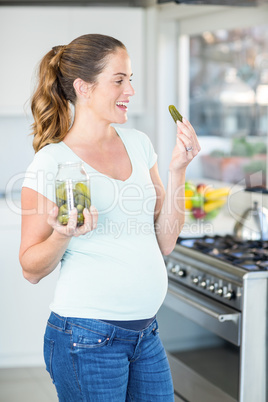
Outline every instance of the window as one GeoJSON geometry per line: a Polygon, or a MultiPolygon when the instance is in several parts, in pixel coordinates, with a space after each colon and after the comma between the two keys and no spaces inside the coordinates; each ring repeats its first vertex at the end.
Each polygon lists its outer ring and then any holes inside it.
{"type": "Polygon", "coordinates": [[[266,166],[268,123],[268,25],[261,25],[255,27],[226,30],[207,31],[200,34],[191,36],[189,41],[190,53],[189,74],[190,120],[197,132],[203,144],[201,157],[202,176],[231,183],[237,183],[245,179],[247,187],[266,186],[266,166]]]}

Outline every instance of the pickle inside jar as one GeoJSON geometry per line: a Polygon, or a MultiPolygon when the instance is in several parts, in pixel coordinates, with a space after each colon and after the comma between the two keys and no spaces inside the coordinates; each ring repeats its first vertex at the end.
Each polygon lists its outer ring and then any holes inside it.
{"type": "Polygon", "coordinates": [[[84,217],[83,212],[84,208],[89,208],[91,204],[91,198],[89,185],[89,181],[83,182],[76,182],[69,180],[64,182],[60,181],[56,181],[56,203],[59,209],[58,214],[58,218],[59,223],[66,226],[69,220],[69,215],[71,211],[74,207],[76,208],[78,213],[77,218],[77,226],[83,225],[84,221],[84,217]]]}

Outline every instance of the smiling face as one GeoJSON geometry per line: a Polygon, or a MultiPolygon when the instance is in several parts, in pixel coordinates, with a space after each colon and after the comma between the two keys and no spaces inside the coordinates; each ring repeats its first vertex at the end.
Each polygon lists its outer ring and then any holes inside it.
{"type": "Polygon", "coordinates": [[[130,97],[134,95],[134,90],[131,84],[132,71],[130,59],[126,50],[119,48],[116,52],[111,54],[108,59],[106,66],[99,76],[97,81],[94,85],[90,94],[89,101],[89,106],[91,111],[96,119],[104,120],[108,123],[114,123],[121,124],[127,122],[127,117],[128,105],[130,97]]]}

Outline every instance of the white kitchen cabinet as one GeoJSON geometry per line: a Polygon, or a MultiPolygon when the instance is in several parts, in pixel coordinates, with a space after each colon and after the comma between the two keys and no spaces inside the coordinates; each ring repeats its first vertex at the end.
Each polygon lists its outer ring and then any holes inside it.
{"type": "Polygon", "coordinates": [[[144,109],[144,60],[145,10],[141,8],[95,7],[1,7],[0,18],[0,51],[2,62],[0,66],[0,115],[11,115],[24,113],[24,109],[29,110],[29,100],[34,84],[34,71],[43,55],[56,45],[67,44],[78,36],[89,33],[100,33],[114,36],[125,44],[131,57],[134,76],[133,83],[136,93],[131,102],[129,109],[129,115],[137,115],[142,113],[144,109]]]}
{"type": "Polygon", "coordinates": [[[1,247],[0,262],[1,270],[0,293],[1,319],[0,344],[0,367],[33,366],[43,365],[43,337],[47,320],[50,313],[49,308],[49,303],[51,302],[58,274],[58,269],[41,281],[38,285],[33,285],[24,279],[18,258],[20,241],[20,223],[19,206],[12,208],[12,206],[7,206],[5,200],[0,200],[0,241],[1,247]]]}

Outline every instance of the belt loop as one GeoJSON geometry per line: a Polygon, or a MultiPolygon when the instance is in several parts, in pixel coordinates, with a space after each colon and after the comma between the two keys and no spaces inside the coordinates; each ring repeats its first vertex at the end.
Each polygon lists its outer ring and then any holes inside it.
{"type": "Polygon", "coordinates": [[[113,340],[116,334],[116,329],[114,326],[111,336],[110,335],[109,340],[107,346],[112,346],[113,340]]]}
{"type": "Polygon", "coordinates": [[[154,323],[152,331],[154,335],[157,335],[158,333],[158,324],[156,320],[155,323],[154,323]]]}
{"type": "Polygon", "coordinates": [[[63,323],[63,330],[66,331],[67,327],[67,317],[62,317],[64,318],[63,323]]]}

